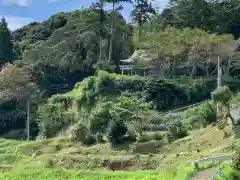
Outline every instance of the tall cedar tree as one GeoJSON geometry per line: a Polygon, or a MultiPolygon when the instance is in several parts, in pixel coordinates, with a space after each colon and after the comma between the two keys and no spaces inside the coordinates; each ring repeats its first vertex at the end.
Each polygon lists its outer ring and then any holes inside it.
{"type": "Polygon", "coordinates": [[[149,20],[151,14],[155,14],[156,12],[154,8],[153,9],[152,4],[150,0],[135,0],[134,5],[134,9],[132,10],[131,15],[133,19],[133,21],[137,23],[139,28],[138,37],[139,38],[141,38],[142,32],[142,27],[144,23],[148,20],[149,20]]]}
{"type": "Polygon", "coordinates": [[[12,41],[11,34],[10,30],[8,29],[8,25],[5,19],[6,18],[2,18],[0,24],[0,66],[5,64],[5,63],[13,61],[14,55],[13,49],[13,45],[12,41]]]}
{"type": "Polygon", "coordinates": [[[116,6],[117,4],[122,3],[132,3],[132,0],[104,0],[104,2],[109,3],[113,4],[112,5],[111,22],[111,31],[110,33],[111,35],[109,49],[109,55],[108,59],[109,63],[112,61],[113,45],[114,36],[115,22],[115,12],[123,8],[121,6],[117,7],[116,6]]]}
{"type": "Polygon", "coordinates": [[[92,3],[92,6],[89,8],[91,8],[98,13],[99,13],[99,17],[100,27],[99,26],[100,33],[100,37],[99,35],[100,41],[100,48],[99,61],[102,62],[103,58],[103,42],[104,34],[103,29],[105,17],[104,10],[104,0],[98,0],[96,3],[92,3]]]}

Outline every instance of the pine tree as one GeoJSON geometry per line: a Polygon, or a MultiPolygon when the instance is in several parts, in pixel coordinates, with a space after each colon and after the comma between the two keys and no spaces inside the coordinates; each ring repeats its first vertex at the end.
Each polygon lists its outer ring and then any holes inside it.
{"type": "Polygon", "coordinates": [[[8,25],[5,19],[6,18],[2,18],[0,24],[0,66],[8,62],[10,62],[12,61],[14,57],[13,46],[11,35],[11,33],[9,29],[8,30],[8,25]]]}

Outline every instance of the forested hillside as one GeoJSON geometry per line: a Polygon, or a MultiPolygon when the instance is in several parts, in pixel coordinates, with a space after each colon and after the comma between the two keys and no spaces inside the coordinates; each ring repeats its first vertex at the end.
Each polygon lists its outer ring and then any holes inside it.
{"type": "MultiPolygon", "coordinates": [[[[131,13],[132,22],[128,22],[121,14],[122,7],[120,2],[114,3],[114,9],[107,11],[103,9],[103,5],[110,2],[96,2],[91,7],[67,13],[58,13],[41,22],[33,22],[12,32],[8,30],[6,20],[2,19],[0,31],[1,41],[4,48],[0,49],[0,56],[2,68],[1,74],[1,121],[5,124],[3,133],[9,131],[13,125],[14,129],[24,127],[27,116],[27,98],[30,102],[30,109],[31,119],[38,118],[37,110],[39,105],[43,103],[49,97],[57,93],[64,93],[70,91],[76,83],[89,76],[93,76],[97,69],[118,73],[120,60],[130,57],[135,49],[145,49],[151,54],[155,54],[158,58],[153,61],[146,61],[139,57],[134,65],[138,68],[149,66],[156,66],[163,76],[176,83],[182,81],[195,83],[195,78],[201,77],[204,83],[199,87],[208,87],[204,84],[210,83],[208,94],[196,95],[197,99],[193,100],[189,99],[173,106],[169,106],[154,104],[159,110],[166,110],[175,106],[183,105],[204,100],[215,87],[214,78],[217,74],[216,68],[217,58],[221,59],[224,82],[236,91],[238,83],[234,80],[238,74],[239,62],[237,53],[239,30],[237,25],[239,20],[240,8],[236,1],[189,1],[181,0],[169,2],[169,6],[161,12],[154,8],[150,1],[141,1],[137,0],[133,2],[133,9],[131,13]],[[182,80],[181,76],[185,76],[182,80]]],[[[156,79],[157,84],[150,87],[149,91],[155,92],[154,88],[160,88],[156,79]]],[[[37,121],[33,120],[32,124],[37,130],[37,121]]],[[[167,99],[162,93],[160,99],[167,99]]],[[[177,94],[173,98],[180,99],[177,94]]],[[[139,92],[144,91],[144,86],[142,90],[135,90],[139,92]]],[[[148,84],[153,83],[149,80],[148,84]]],[[[153,97],[151,100],[156,101],[153,97]]]]}
{"type": "MultiPolygon", "coordinates": [[[[232,117],[231,113],[232,109],[238,110],[239,98],[238,92],[240,85],[239,73],[240,67],[239,45],[240,29],[240,3],[236,0],[170,0],[168,6],[161,11],[153,5],[153,0],[98,0],[89,7],[70,12],[60,12],[41,22],[33,22],[12,32],[8,28],[8,22],[3,18],[0,23],[0,137],[35,141],[22,144],[22,142],[1,140],[0,153],[4,153],[3,160],[12,164],[16,152],[19,159],[15,161],[29,166],[30,155],[34,158],[39,157],[39,165],[32,159],[35,166],[39,167],[47,160],[48,166],[52,167],[79,168],[103,168],[122,170],[157,169],[166,165],[173,166],[186,165],[193,160],[210,154],[227,153],[231,151],[232,134],[239,123],[238,116],[232,117]],[[130,67],[138,70],[154,68],[158,73],[157,77],[120,75],[121,60],[127,59],[135,54],[130,67]],[[131,19],[125,19],[122,15],[123,2],[132,4],[131,19]],[[169,111],[196,103],[196,105],[169,113],[169,111]],[[110,10],[104,9],[107,4],[112,6],[110,10]],[[217,117],[217,105],[221,110],[217,117]],[[218,77],[218,86],[225,86],[216,90],[218,77]],[[136,51],[145,52],[137,56],[136,51]],[[103,158],[110,155],[113,160],[103,158]],[[228,123],[232,125],[232,129],[227,128],[228,123]],[[15,154],[10,159],[9,154],[15,154]],[[216,139],[212,138],[216,132],[216,139]]],[[[174,179],[178,173],[174,172],[172,176],[165,179],[174,179]]],[[[240,160],[236,153],[236,167],[240,160]]]]}
{"type": "MultiPolygon", "coordinates": [[[[19,52],[16,58],[24,60],[34,66],[34,72],[37,78],[37,83],[40,88],[44,89],[48,89],[49,86],[54,87],[61,87],[65,85],[73,86],[76,82],[81,80],[84,77],[92,74],[97,67],[101,67],[102,62],[98,62],[100,50],[99,45],[99,36],[102,35],[103,47],[103,59],[108,59],[109,39],[110,34],[109,30],[111,22],[110,21],[110,14],[106,12],[102,30],[100,29],[99,14],[97,10],[91,9],[83,9],[68,13],[59,13],[54,15],[47,20],[40,23],[34,22],[19,29],[13,32],[13,39],[15,43],[15,51],[19,52]],[[44,72],[44,76],[40,75],[44,72]]],[[[119,64],[119,60],[130,56],[133,52],[133,44],[131,40],[133,32],[131,27],[121,15],[117,12],[115,21],[116,31],[114,34],[114,51],[112,55],[116,65],[119,64]]]]}

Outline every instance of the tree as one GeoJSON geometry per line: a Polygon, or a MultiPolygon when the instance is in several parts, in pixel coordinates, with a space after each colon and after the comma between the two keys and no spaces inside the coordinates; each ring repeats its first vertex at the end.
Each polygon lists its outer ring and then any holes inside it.
{"type": "MultiPolygon", "coordinates": [[[[182,70],[186,70],[192,79],[198,70],[203,71],[208,75],[213,72],[213,66],[217,67],[217,59],[220,58],[221,60],[221,65],[224,69],[224,73],[227,74],[230,68],[233,66],[232,61],[232,57],[237,46],[232,36],[230,35],[222,35],[210,34],[200,29],[195,29],[185,28],[181,30],[176,28],[166,28],[163,30],[155,31],[154,29],[146,31],[140,40],[135,42],[137,47],[147,50],[150,54],[155,54],[155,58],[154,61],[146,61],[145,59],[145,64],[149,63],[154,67],[158,67],[161,72],[161,76],[164,77],[165,72],[168,72],[170,76],[174,74],[176,68],[178,67],[182,70]]],[[[138,58],[138,61],[141,61],[141,58],[138,58]]]]}
{"type": "Polygon", "coordinates": [[[131,15],[133,19],[133,21],[137,23],[138,25],[139,30],[138,33],[138,39],[140,39],[142,34],[142,27],[145,22],[150,19],[150,15],[156,13],[155,9],[152,6],[152,5],[151,1],[147,0],[135,0],[134,3],[134,8],[131,13],[131,15]]]}
{"type": "MultiPolygon", "coordinates": [[[[230,112],[231,104],[230,100],[232,99],[233,94],[229,88],[230,87],[225,86],[220,88],[212,92],[212,98],[215,104],[218,104],[218,108],[219,106],[221,110],[221,115],[217,115],[219,116],[218,118],[219,126],[217,126],[221,129],[224,129],[228,123],[228,117],[231,121],[232,128],[233,127],[235,127],[236,123],[230,112]]],[[[227,133],[223,130],[226,135],[227,133]]]]}
{"type": "Polygon", "coordinates": [[[13,47],[11,36],[10,30],[8,29],[8,25],[5,19],[3,18],[2,17],[0,24],[0,66],[5,64],[5,63],[13,61],[14,56],[13,47]]]}
{"type": "Polygon", "coordinates": [[[116,11],[121,10],[122,8],[122,6],[116,7],[117,4],[124,2],[130,3],[132,1],[130,0],[104,0],[105,2],[113,4],[112,5],[111,20],[110,24],[111,22],[111,28],[110,32],[111,30],[110,34],[111,38],[110,39],[109,51],[108,62],[110,63],[112,59],[113,47],[114,35],[115,23],[115,19],[116,11]]]}
{"type": "Polygon", "coordinates": [[[107,133],[107,137],[112,146],[122,143],[123,138],[124,136],[127,132],[127,128],[124,122],[119,120],[120,121],[116,121],[112,120],[113,121],[110,121],[108,126],[107,133]]]}
{"type": "Polygon", "coordinates": [[[29,139],[30,132],[29,130],[30,124],[34,125],[34,121],[30,121],[30,100],[38,98],[37,94],[38,90],[35,84],[31,82],[31,77],[29,73],[22,68],[17,67],[16,65],[10,64],[6,64],[0,72],[0,124],[1,122],[0,130],[0,134],[5,133],[9,131],[9,130],[25,128],[25,124],[27,125],[28,139],[29,139]],[[25,122],[27,118],[27,123],[25,122]]]}
{"type": "Polygon", "coordinates": [[[159,71],[159,76],[164,77],[166,72],[171,68],[174,69],[176,64],[176,62],[180,60],[183,53],[185,53],[185,58],[186,56],[185,49],[183,48],[187,47],[180,41],[182,41],[181,36],[181,31],[175,28],[166,28],[165,30],[161,31],[156,31],[154,30],[149,32],[145,32],[140,41],[136,42],[138,47],[142,49],[144,49],[148,51],[148,57],[154,57],[149,61],[139,59],[141,60],[139,61],[143,61],[143,64],[157,68],[159,71]]]}
{"type": "Polygon", "coordinates": [[[99,61],[102,62],[103,58],[103,46],[104,30],[104,23],[105,19],[104,6],[104,2],[105,4],[104,0],[98,0],[97,2],[92,4],[93,5],[89,8],[93,8],[91,9],[96,10],[99,15],[100,28],[98,29],[100,29],[99,38],[100,45],[99,52],[99,61]]]}
{"type": "Polygon", "coordinates": [[[31,77],[29,73],[27,72],[22,68],[17,67],[16,65],[10,64],[6,64],[6,66],[4,66],[0,72],[0,100],[3,102],[8,101],[12,99],[25,99],[29,97],[31,93],[32,94],[37,91],[37,88],[35,84],[31,82],[31,77]]]}
{"type": "Polygon", "coordinates": [[[101,24],[100,31],[100,61],[102,61],[103,46],[103,30],[104,16],[104,9],[103,11],[104,5],[104,0],[100,0],[100,26],[101,24]]]}
{"type": "Polygon", "coordinates": [[[175,27],[180,28],[184,28],[188,27],[193,28],[199,28],[204,30],[208,32],[222,34],[226,33],[230,33],[237,39],[240,35],[239,31],[240,27],[239,25],[240,7],[238,0],[231,0],[227,1],[217,0],[170,0],[169,7],[161,13],[163,23],[168,24],[175,27]]]}

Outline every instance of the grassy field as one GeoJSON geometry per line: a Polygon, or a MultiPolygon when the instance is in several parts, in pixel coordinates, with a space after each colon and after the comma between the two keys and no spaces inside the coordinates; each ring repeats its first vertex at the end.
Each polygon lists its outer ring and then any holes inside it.
{"type": "Polygon", "coordinates": [[[103,179],[105,180],[109,179],[114,180],[127,179],[132,180],[136,179],[136,180],[140,179],[145,180],[143,179],[153,180],[157,179],[166,180],[171,180],[175,178],[176,174],[176,172],[167,172],[163,173],[163,172],[159,173],[155,172],[104,172],[76,171],[72,170],[54,169],[40,169],[38,170],[18,170],[12,172],[2,173],[0,175],[0,179],[5,180],[28,180],[32,179],[39,180],[48,179],[55,180],[74,180],[79,179],[77,180],[83,179],[87,180],[88,179],[95,180],[99,180],[103,179]]]}
{"type": "Polygon", "coordinates": [[[0,179],[3,180],[28,180],[32,179],[37,180],[43,180],[47,179],[52,180],[82,180],[80,179],[89,180],[87,179],[96,180],[121,180],[125,179],[130,180],[179,180],[185,180],[188,174],[193,171],[193,169],[189,167],[185,168],[180,171],[174,170],[170,170],[162,172],[153,172],[146,171],[128,172],[124,172],[120,171],[116,172],[100,171],[87,171],[73,170],[55,169],[43,168],[35,170],[31,169],[23,169],[13,170],[10,172],[4,172],[0,173],[0,179]]]}
{"type": "Polygon", "coordinates": [[[10,172],[4,172],[0,173],[0,179],[7,180],[35,179],[36,180],[48,179],[52,180],[59,179],[67,179],[71,180],[80,179],[111,179],[115,180],[122,179],[145,179],[178,180],[185,179],[188,174],[194,171],[193,167],[189,166],[191,162],[202,157],[227,154],[231,153],[231,143],[233,137],[223,138],[223,132],[214,127],[207,127],[207,128],[192,132],[188,137],[176,141],[168,145],[164,145],[154,153],[134,153],[125,147],[120,147],[113,150],[108,143],[89,146],[84,146],[79,143],[73,143],[62,137],[40,141],[30,141],[30,142],[0,139],[0,170],[4,170],[3,166],[10,165],[14,167],[10,172]]]}

